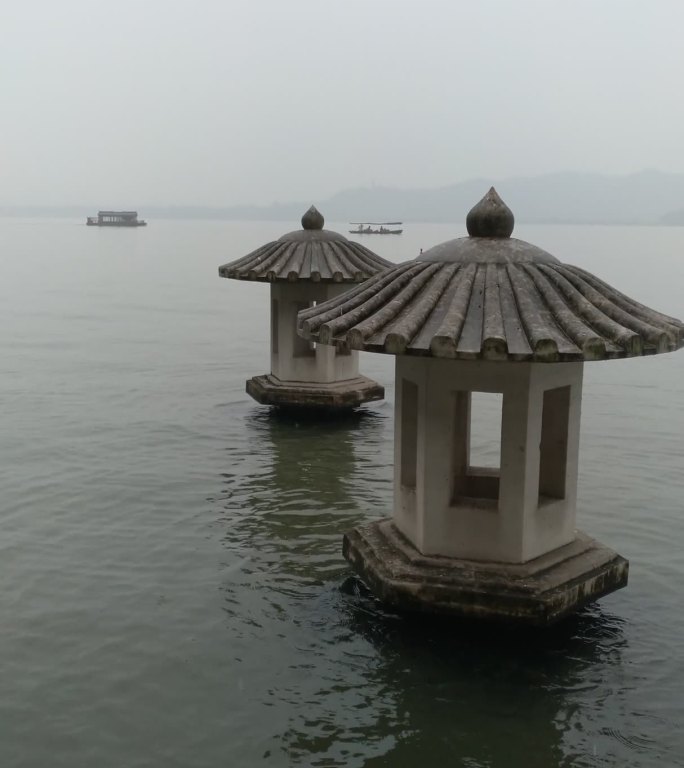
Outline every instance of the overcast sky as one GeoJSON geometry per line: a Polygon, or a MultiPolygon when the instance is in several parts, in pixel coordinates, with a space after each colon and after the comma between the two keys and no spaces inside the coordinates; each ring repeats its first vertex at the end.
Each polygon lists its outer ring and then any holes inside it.
{"type": "Polygon", "coordinates": [[[647,168],[684,172],[684,42],[683,0],[191,0],[0,0],[0,204],[94,205],[194,204],[223,205],[324,198],[340,189],[359,186],[434,187],[474,177],[493,179],[563,170],[627,173],[647,168]]]}

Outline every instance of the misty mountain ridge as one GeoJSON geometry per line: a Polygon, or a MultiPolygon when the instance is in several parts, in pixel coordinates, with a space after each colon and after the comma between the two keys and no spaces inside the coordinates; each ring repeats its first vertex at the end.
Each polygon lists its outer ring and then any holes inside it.
{"type": "MultiPolygon", "coordinates": [[[[377,186],[341,190],[327,199],[272,203],[268,205],[241,205],[224,207],[194,206],[120,205],[121,209],[137,209],[146,218],[194,218],[201,219],[297,221],[312,202],[329,221],[389,221],[454,222],[463,221],[468,211],[493,185],[513,212],[518,222],[534,224],[639,224],[684,225],[684,174],[645,170],[624,176],[588,173],[560,172],[531,177],[515,177],[501,180],[473,179],[433,189],[405,189],[377,186]]],[[[97,205],[92,207],[78,206],[1,206],[0,215],[83,216],[114,206],[97,205]]]]}

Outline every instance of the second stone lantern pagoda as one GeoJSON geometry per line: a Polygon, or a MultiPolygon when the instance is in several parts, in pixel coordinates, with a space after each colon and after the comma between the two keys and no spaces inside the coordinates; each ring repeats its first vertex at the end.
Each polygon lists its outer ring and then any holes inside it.
{"type": "Polygon", "coordinates": [[[623,557],[577,530],[575,523],[583,361],[614,359],[673,351],[684,345],[684,325],[623,295],[585,270],[564,264],[534,245],[512,238],[513,215],[493,189],[466,217],[469,236],[446,242],[374,278],[342,297],[300,314],[299,328],[304,338],[323,343],[345,343],[352,348],[396,355],[394,499],[393,518],[358,527],[344,537],[344,554],[380,598],[400,608],[541,625],[552,623],[584,604],[627,585],[628,563],[623,557]],[[473,466],[470,460],[471,394],[475,392],[502,393],[500,462],[496,469],[473,466]]]}
{"type": "Polygon", "coordinates": [[[324,230],[324,217],[313,206],[302,216],[302,230],[291,232],[236,261],[219,267],[219,275],[226,278],[266,282],[271,284],[270,309],[270,373],[253,377],[246,382],[246,390],[257,402],[276,406],[333,410],[349,409],[384,397],[384,388],[376,382],[359,374],[358,353],[343,344],[336,346],[319,345],[301,338],[296,333],[297,312],[345,293],[355,284],[362,282],[393,265],[368,249],[333,231],[324,230]]]}

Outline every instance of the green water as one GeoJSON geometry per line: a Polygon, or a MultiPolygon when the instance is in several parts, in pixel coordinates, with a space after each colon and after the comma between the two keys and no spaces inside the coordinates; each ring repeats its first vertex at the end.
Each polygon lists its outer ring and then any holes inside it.
{"type": "MultiPolygon", "coordinates": [[[[99,231],[72,220],[0,220],[4,278],[0,287],[0,490],[0,682],[0,767],[15,767],[417,766],[675,766],[684,760],[681,590],[684,534],[684,354],[586,365],[578,519],[581,527],[630,559],[630,586],[548,633],[526,635],[459,624],[408,620],[381,608],[354,577],[340,554],[341,533],[359,522],[387,515],[391,510],[393,359],[362,355],[362,371],[386,385],[387,399],[350,420],[326,424],[276,417],[244,395],[244,379],[267,370],[267,288],[218,279],[215,268],[288,229],[284,224],[155,221],[142,231],[99,231]]],[[[684,231],[676,229],[527,227],[515,232],[662,311],[684,317],[684,231]]],[[[404,236],[368,244],[396,262],[462,231],[457,225],[407,225],[404,236]]],[[[494,451],[496,432],[485,411],[478,451],[494,451]]]]}

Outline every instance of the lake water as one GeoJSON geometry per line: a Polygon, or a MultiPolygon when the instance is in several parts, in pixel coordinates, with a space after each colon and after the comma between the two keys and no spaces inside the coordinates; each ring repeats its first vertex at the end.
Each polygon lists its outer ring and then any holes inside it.
{"type": "MultiPolygon", "coordinates": [[[[385,385],[387,399],[348,421],[326,424],[274,416],[244,395],[245,378],[268,371],[267,286],[218,279],[216,267],[289,230],[283,223],[156,221],[140,230],[86,228],[80,220],[0,219],[0,618],[0,766],[4,768],[334,766],[446,766],[528,768],[562,766],[672,766],[684,764],[684,672],[682,588],[684,574],[684,352],[637,360],[589,364],[585,367],[578,525],[631,560],[630,585],[549,632],[526,635],[474,626],[409,620],[381,608],[354,578],[340,554],[342,533],[359,522],[388,515],[391,509],[393,357],[362,355],[361,370],[385,385]]],[[[671,315],[684,317],[684,229],[518,226],[515,234],[597,274],[628,294],[671,315]]],[[[464,231],[463,225],[408,225],[401,238],[369,238],[362,242],[397,263],[464,231]]],[[[478,449],[485,455],[497,442],[486,408],[478,449]]]]}

